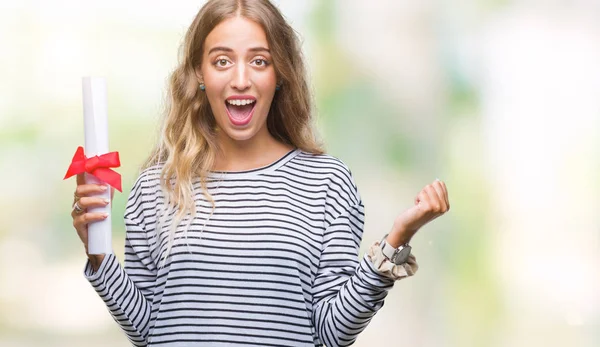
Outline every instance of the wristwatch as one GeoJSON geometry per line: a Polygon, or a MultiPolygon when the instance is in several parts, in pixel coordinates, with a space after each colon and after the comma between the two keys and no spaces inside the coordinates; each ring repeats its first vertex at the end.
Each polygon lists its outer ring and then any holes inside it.
{"type": "Polygon", "coordinates": [[[401,245],[397,248],[395,248],[387,243],[386,239],[388,235],[386,234],[380,242],[380,246],[385,257],[393,263],[399,265],[406,263],[408,259],[411,252],[411,247],[408,243],[401,245]]]}

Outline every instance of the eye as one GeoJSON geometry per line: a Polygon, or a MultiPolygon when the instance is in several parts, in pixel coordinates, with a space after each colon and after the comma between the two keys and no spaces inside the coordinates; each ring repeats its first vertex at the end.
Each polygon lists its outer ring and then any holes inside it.
{"type": "Polygon", "coordinates": [[[227,67],[229,63],[230,63],[228,59],[222,58],[218,59],[214,62],[214,64],[215,66],[220,67],[227,67]]]}
{"type": "Polygon", "coordinates": [[[265,59],[259,58],[252,61],[252,64],[258,67],[264,67],[268,65],[269,64],[265,59]]]}

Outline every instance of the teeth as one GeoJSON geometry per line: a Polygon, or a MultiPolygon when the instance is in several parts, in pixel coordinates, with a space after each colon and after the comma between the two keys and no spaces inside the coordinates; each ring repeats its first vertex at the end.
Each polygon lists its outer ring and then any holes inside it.
{"type": "Polygon", "coordinates": [[[250,104],[254,102],[255,102],[255,100],[249,99],[244,99],[242,100],[238,99],[236,100],[227,100],[227,104],[228,103],[231,105],[241,106],[250,104]]]}

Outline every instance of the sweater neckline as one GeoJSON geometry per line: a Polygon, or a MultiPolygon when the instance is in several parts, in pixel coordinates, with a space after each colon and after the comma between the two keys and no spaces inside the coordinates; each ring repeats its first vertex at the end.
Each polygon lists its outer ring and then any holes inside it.
{"type": "Polygon", "coordinates": [[[268,173],[273,171],[284,165],[300,153],[302,151],[299,149],[292,149],[280,158],[271,163],[264,166],[252,169],[239,171],[210,171],[207,177],[221,179],[233,178],[235,179],[249,177],[268,173]]]}

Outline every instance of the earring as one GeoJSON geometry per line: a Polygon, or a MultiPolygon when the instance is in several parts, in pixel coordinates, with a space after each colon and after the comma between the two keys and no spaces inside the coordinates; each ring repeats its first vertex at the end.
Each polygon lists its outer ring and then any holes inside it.
{"type": "Polygon", "coordinates": [[[201,84],[200,82],[199,87],[202,91],[206,91],[204,90],[206,89],[204,84],[202,82],[201,84]]]}
{"type": "Polygon", "coordinates": [[[281,89],[281,85],[276,85],[276,89],[274,90],[279,91],[281,89]]]}

